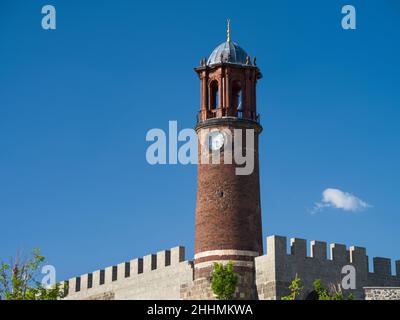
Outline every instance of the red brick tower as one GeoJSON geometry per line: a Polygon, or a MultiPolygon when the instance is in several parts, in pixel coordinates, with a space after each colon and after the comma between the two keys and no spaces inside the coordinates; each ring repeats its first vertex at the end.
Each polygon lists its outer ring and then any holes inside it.
{"type": "Polygon", "coordinates": [[[259,180],[258,137],[262,130],[256,108],[256,83],[262,76],[256,64],[256,58],[251,59],[242,48],[230,40],[230,28],[228,23],[228,39],[214,50],[207,61],[202,59],[199,67],[195,69],[201,81],[201,107],[196,128],[199,138],[199,145],[195,240],[195,279],[209,279],[213,263],[233,261],[235,270],[240,276],[237,298],[251,299],[255,297],[254,274],[254,257],[263,254],[259,180]],[[254,166],[251,174],[238,174],[237,170],[239,166],[235,157],[231,163],[223,157],[228,151],[232,157],[236,150],[229,152],[237,146],[233,143],[232,149],[227,149],[228,141],[234,141],[241,134],[243,145],[240,150],[243,155],[247,153],[254,158],[254,166]],[[252,148],[246,145],[246,128],[254,131],[252,148]],[[210,159],[216,153],[220,164],[206,163],[201,159],[210,159]]]}

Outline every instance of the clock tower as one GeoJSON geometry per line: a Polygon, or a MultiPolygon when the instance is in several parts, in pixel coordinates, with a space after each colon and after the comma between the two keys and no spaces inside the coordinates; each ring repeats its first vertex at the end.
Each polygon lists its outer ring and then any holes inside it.
{"type": "MultiPolygon", "coordinates": [[[[195,237],[194,280],[209,281],[214,262],[225,263],[232,261],[235,272],[239,274],[239,280],[236,298],[251,299],[256,297],[254,278],[254,257],[263,255],[259,177],[258,142],[259,135],[262,130],[256,104],[256,83],[263,76],[256,64],[256,57],[252,58],[237,44],[230,39],[230,26],[228,21],[228,40],[215,48],[208,59],[201,59],[199,67],[195,68],[200,80],[200,110],[197,117],[196,131],[199,139],[195,237]],[[247,157],[251,163],[248,171],[240,172],[246,164],[238,160],[237,154],[247,157]]],[[[207,298],[199,294],[196,298],[207,298]]]]}

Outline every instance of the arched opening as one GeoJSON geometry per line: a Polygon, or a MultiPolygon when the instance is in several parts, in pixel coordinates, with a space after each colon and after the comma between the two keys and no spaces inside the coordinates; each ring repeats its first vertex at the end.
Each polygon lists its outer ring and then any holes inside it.
{"type": "Polygon", "coordinates": [[[217,109],[219,105],[219,88],[218,81],[214,80],[210,83],[210,109],[217,109]]]}
{"type": "Polygon", "coordinates": [[[233,81],[232,86],[232,93],[231,102],[233,110],[237,111],[238,115],[238,117],[241,117],[242,116],[243,108],[243,92],[242,88],[241,83],[240,81],[233,81]]]}

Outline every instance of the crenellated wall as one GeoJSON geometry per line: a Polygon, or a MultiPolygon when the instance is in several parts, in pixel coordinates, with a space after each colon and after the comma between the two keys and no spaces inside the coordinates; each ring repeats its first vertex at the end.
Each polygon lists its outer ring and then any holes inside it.
{"type": "Polygon", "coordinates": [[[400,287],[400,261],[396,261],[396,275],[391,275],[391,260],[384,258],[373,258],[374,271],[369,273],[368,260],[365,248],[359,247],[351,247],[347,249],[345,245],[334,243],[329,245],[329,258],[327,252],[328,247],[326,242],[316,241],[310,241],[310,256],[307,256],[307,240],[295,238],[290,240],[290,254],[287,253],[287,238],[279,236],[271,236],[267,238],[267,253],[255,259],[256,277],[256,283],[259,299],[279,299],[283,296],[289,294],[288,287],[292,280],[298,275],[301,279],[305,288],[303,298],[305,298],[312,290],[312,284],[315,279],[320,279],[323,285],[328,286],[331,284],[340,284],[345,274],[341,274],[343,266],[348,265],[354,266],[356,273],[356,290],[348,291],[353,293],[356,299],[364,299],[364,287],[400,287]]]}
{"type": "Polygon", "coordinates": [[[65,299],[75,300],[76,299],[89,299],[114,300],[135,299],[139,300],[144,299],[154,300],[159,299],[167,300],[172,299],[180,299],[180,286],[193,280],[193,269],[192,262],[185,260],[185,248],[181,246],[171,249],[148,255],[142,258],[135,259],[86,274],[68,280],[68,295],[65,299]]]}
{"type": "MultiPolygon", "coordinates": [[[[365,248],[359,247],[347,247],[341,244],[333,243],[328,246],[326,242],[312,241],[308,244],[306,240],[295,238],[288,242],[286,237],[276,236],[269,236],[267,240],[267,254],[255,258],[255,282],[259,299],[278,299],[289,293],[288,286],[297,275],[301,278],[305,289],[301,298],[305,299],[312,290],[312,285],[315,279],[321,279],[323,285],[327,287],[331,284],[340,284],[345,274],[341,274],[343,266],[352,265],[356,271],[356,290],[351,291],[357,299],[364,299],[366,295],[370,299],[377,299],[387,297],[394,299],[398,296],[398,289],[400,285],[400,261],[396,261],[396,275],[391,274],[391,260],[384,258],[373,258],[373,272],[369,272],[368,259],[365,248]],[[310,256],[307,255],[307,245],[310,245],[310,256]]],[[[73,278],[68,281],[69,292],[66,298],[72,300],[79,299],[116,299],[120,300],[129,299],[163,300],[176,299],[215,299],[210,287],[210,279],[194,280],[194,274],[193,262],[185,260],[185,248],[181,246],[125,262],[73,278]],[[199,289],[193,291],[193,287],[199,289]]],[[[254,286],[249,283],[249,287],[254,286]]]]}

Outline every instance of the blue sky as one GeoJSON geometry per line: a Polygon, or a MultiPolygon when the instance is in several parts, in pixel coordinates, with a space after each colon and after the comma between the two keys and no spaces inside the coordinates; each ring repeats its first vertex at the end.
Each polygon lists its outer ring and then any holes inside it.
{"type": "Polygon", "coordinates": [[[367,247],[369,256],[384,256],[399,259],[399,245],[400,135],[400,5],[397,0],[369,1],[288,1],[181,1],[37,1],[7,0],[0,2],[0,259],[6,259],[20,249],[27,253],[33,247],[39,247],[57,269],[57,279],[67,278],[178,245],[186,245],[189,259],[193,254],[196,177],[196,167],[192,165],[151,166],[146,161],[146,132],[153,128],[168,129],[168,121],[177,120],[180,129],[193,127],[199,106],[199,83],[193,68],[226,38],[226,19],[230,16],[232,23],[232,40],[239,43],[251,56],[255,56],[264,76],[258,85],[258,106],[264,130],[260,142],[262,213],[264,235],[277,234],[367,247]],[[315,214],[309,213],[326,188],[340,189],[356,196],[372,206],[359,213],[328,207],[315,214]],[[344,31],[341,27],[341,7],[349,2],[357,9],[357,31],[344,31]],[[47,32],[41,28],[41,7],[46,4],[55,5],[57,12],[57,30],[47,32]]]}

